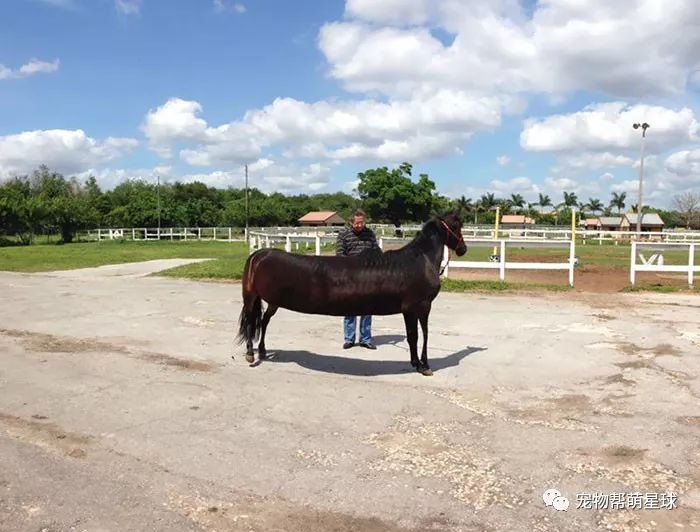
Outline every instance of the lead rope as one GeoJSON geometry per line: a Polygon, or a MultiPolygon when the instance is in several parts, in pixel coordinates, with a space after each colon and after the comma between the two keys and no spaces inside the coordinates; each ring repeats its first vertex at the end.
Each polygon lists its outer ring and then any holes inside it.
{"type": "Polygon", "coordinates": [[[439,274],[439,276],[441,276],[448,265],[450,260],[451,260],[451,255],[452,251],[449,247],[448,250],[448,258],[445,264],[442,268],[439,274]]]}

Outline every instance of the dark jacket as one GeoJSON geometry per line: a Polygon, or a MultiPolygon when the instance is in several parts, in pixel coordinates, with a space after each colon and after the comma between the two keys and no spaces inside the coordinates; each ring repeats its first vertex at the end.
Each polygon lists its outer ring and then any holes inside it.
{"type": "Polygon", "coordinates": [[[336,243],[336,255],[350,256],[359,254],[368,249],[380,249],[376,237],[373,231],[366,226],[362,230],[359,234],[355,233],[351,226],[346,226],[339,232],[336,243]]]}

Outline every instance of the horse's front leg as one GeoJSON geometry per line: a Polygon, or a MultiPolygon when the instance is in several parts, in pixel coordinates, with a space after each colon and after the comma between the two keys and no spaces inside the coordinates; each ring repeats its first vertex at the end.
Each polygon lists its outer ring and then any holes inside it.
{"type": "Polygon", "coordinates": [[[427,352],[428,340],[428,318],[430,310],[429,306],[425,311],[420,313],[418,318],[420,322],[423,335],[423,346],[420,364],[417,369],[420,372],[424,375],[429,376],[433,374],[432,370],[429,368],[427,352]]]}
{"type": "Polygon", "coordinates": [[[417,317],[414,313],[408,312],[404,312],[403,315],[406,329],[407,339],[409,345],[411,365],[417,368],[419,365],[419,361],[417,351],[417,339],[418,335],[417,322],[417,317]]]}

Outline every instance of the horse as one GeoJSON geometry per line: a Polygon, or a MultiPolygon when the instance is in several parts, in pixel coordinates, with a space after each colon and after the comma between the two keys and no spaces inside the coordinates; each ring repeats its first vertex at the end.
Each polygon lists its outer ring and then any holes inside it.
{"type": "Polygon", "coordinates": [[[428,319],[433,301],[440,291],[440,269],[445,247],[461,256],[466,253],[467,247],[461,234],[462,222],[457,213],[449,213],[443,216],[436,216],[425,223],[413,239],[401,248],[384,252],[380,250],[368,250],[356,256],[308,256],[275,249],[262,249],[250,254],[245,264],[242,280],[243,305],[239,318],[238,345],[246,341],[246,362],[254,363],[253,342],[259,340],[258,353],[260,361],[266,358],[265,334],[271,319],[280,307],[300,313],[337,316],[356,315],[384,315],[403,314],[410,354],[411,365],[422,375],[432,375],[428,362],[428,319]],[[418,321],[423,331],[423,346],[420,360],[417,353],[418,321]],[[262,301],[268,304],[263,315],[262,301]]]}

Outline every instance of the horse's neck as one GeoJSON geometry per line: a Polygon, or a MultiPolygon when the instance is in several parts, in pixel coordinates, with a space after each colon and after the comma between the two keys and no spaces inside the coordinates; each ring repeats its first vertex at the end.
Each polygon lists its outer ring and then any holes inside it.
{"type": "Polygon", "coordinates": [[[417,240],[411,243],[424,254],[431,264],[433,264],[438,270],[442,261],[444,252],[444,246],[435,233],[430,235],[423,235],[417,240]]]}

